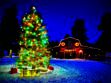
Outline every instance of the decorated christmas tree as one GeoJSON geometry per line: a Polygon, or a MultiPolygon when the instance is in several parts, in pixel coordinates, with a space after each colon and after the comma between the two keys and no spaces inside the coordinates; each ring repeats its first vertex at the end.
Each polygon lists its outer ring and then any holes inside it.
{"type": "Polygon", "coordinates": [[[43,20],[38,12],[34,6],[32,8],[31,6],[31,11],[23,17],[23,19],[21,29],[21,33],[20,40],[19,45],[20,43],[19,59],[17,60],[16,64],[18,71],[19,72],[21,77],[24,76],[36,76],[40,75],[41,71],[43,73],[44,71],[44,73],[48,71],[50,56],[50,52],[49,52],[47,47],[48,47],[49,42],[48,41],[48,37],[46,28],[43,23],[43,20]]]}

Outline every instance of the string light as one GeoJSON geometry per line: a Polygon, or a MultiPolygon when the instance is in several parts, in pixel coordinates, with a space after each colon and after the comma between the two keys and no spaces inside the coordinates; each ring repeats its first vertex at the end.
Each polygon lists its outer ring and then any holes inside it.
{"type": "Polygon", "coordinates": [[[38,67],[38,69],[40,68],[44,69],[48,68],[50,56],[50,52],[48,52],[47,47],[48,41],[47,32],[45,26],[42,26],[43,20],[38,16],[40,15],[36,14],[37,12],[35,7],[33,6],[31,10],[32,11],[30,15],[30,13],[25,15],[23,18],[23,25],[21,27],[22,31],[23,31],[20,37],[21,39],[19,43],[21,47],[20,50],[19,54],[19,58],[16,63],[18,70],[20,70],[20,75],[21,77],[26,76],[36,76],[41,72],[36,72],[38,67]],[[33,70],[35,72],[33,72],[29,70],[33,70]]]}

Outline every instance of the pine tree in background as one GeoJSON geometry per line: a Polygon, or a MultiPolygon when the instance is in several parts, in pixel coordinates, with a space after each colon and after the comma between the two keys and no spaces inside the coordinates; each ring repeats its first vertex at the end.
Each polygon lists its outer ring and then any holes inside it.
{"type": "Polygon", "coordinates": [[[43,24],[43,20],[41,19],[40,15],[36,9],[35,7],[31,7],[31,11],[30,13],[25,15],[23,18],[23,22],[21,28],[22,32],[21,30],[21,35],[20,37],[21,39],[19,43],[20,45],[19,59],[18,59],[16,64],[20,74],[20,76],[36,76],[40,74],[40,72],[46,72],[48,71],[48,67],[50,63],[49,64],[50,56],[50,52],[49,52],[47,47],[49,43],[48,40],[47,32],[46,28],[43,24]]]}
{"type": "Polygon", "coordinates": [[[76,19],[72,28],[72,36],[75,38],[79,39],[83,45],[87,45],[88,44],[87,41],[88,39],[86,35],[86,31],[85,24],[83,19],[76,19]]]}

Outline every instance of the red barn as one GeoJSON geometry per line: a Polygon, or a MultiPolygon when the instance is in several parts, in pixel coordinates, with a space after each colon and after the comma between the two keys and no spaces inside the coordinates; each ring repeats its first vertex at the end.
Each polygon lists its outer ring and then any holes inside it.
{"type": "Polygon", "coordinates": [[[59,52],[60,54],[58,55],[64,58],[72,58],[70,57],[74,58],[78,57],[78,58],[83,56],[83,49],[82,49],[80,41],[78,39],[70,37],[66,38],[60,41],[59,46],[60,51],[59,52]]]}
{"type": "Polygon", "coordinates": [[[67,37],[69,38],[62,39],[59,44],[59,45],[53,48],[52,51],[52,56],[55,58],[62,58],[66,59],[71,58],[80,58],[95,59],[99,59],[104,58],[104,56],[103,51],[97,48],[90,47],[82,45],[79,39],[78,39],[71,37],[67,37]]]}

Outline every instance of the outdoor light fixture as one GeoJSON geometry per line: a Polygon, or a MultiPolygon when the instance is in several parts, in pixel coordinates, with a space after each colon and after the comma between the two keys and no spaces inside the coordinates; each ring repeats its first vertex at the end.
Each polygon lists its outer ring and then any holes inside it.
{"type": "Polygon", "coordinates": [[[61,46],[65,46],[65,42],[61,42],[61,46]]]}
{"type": "Polygon", "coordinates": [[[83,53],[83,50],[79,50],[79,53],[83,53]]]}
{"type": "Polygon", "coordinates": [[[80,45],[79,42],[77,42],[74,44],[76,47],[80,45]]]}

